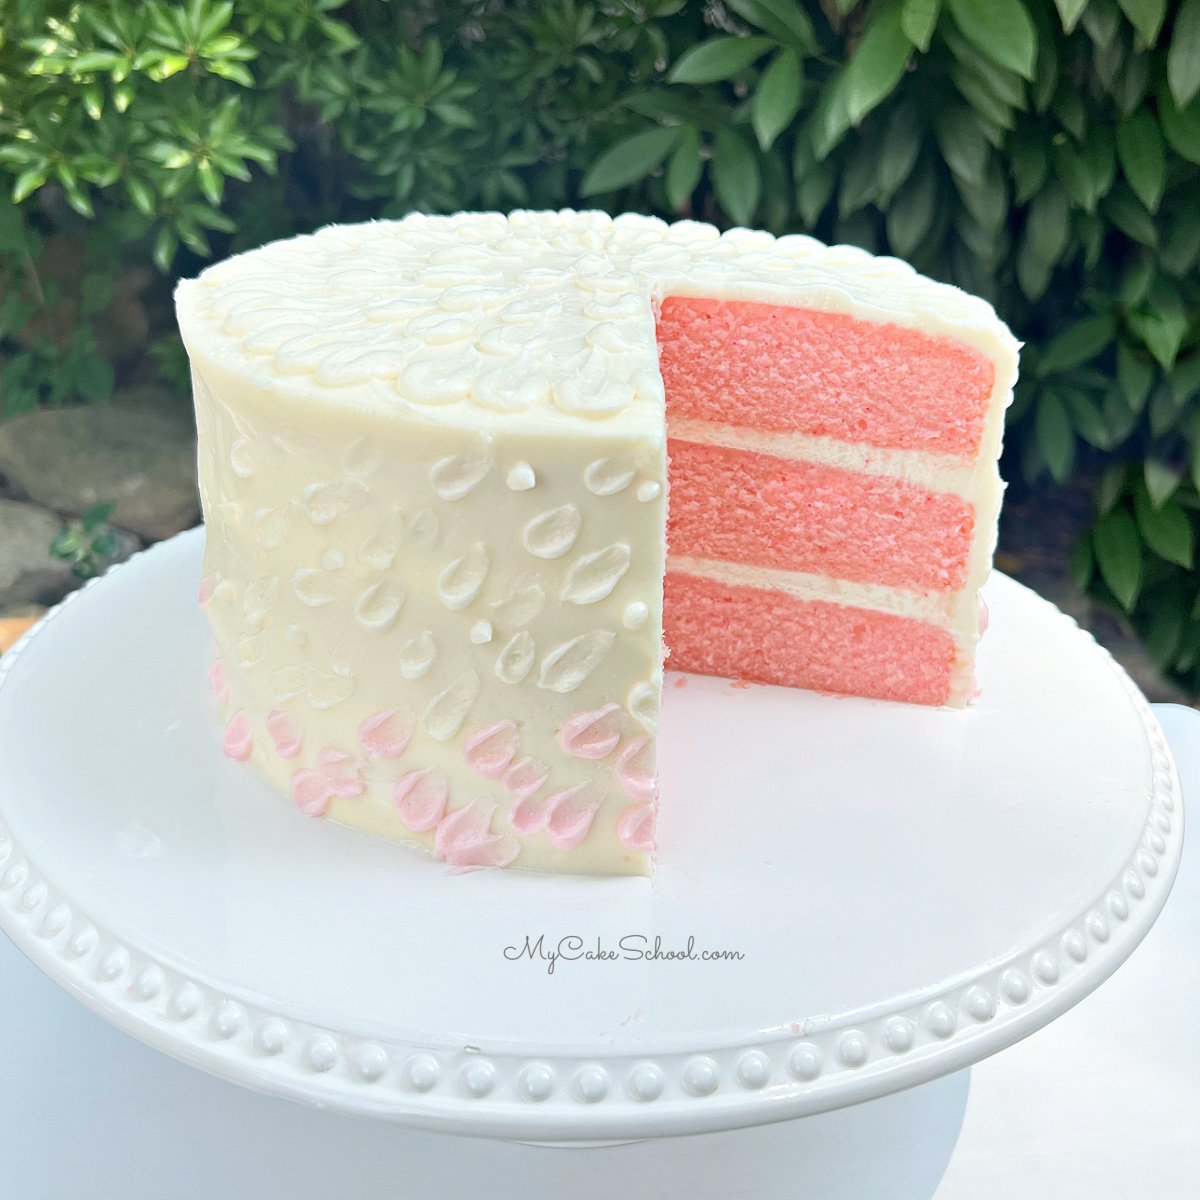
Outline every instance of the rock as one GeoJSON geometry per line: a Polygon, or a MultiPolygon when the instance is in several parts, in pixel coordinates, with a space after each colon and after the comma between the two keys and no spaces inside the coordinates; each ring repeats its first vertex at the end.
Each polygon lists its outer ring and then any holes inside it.
{"type": "Polygon", "coordinates": [[[112,523],[152,539],[162,538],[194,525],[200,513],[196,482],[195,433],[191,408],[160,388],[148,387],[117,393],[109,403],[66,409],[37,411],[0,426],[0,473],[14,490],[46,507],[79,516],[101,502],[116,501],[112,523]]]}
{"type": "Polygon", "coordinates": [[[60,530],[62,522],[55,514],[35,505],[0,499],[0,608],[33,603],[54,603],[78,584],[67,564],[53,557],[49,551],[50,542],[60,530]]]}

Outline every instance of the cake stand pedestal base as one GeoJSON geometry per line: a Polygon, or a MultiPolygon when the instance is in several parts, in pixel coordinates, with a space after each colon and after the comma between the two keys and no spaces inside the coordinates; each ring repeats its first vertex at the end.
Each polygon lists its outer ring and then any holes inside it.
{"type": "MultiPolygon", "coordinates": [[[[1028,1035],[1069,1009],[1127,958],[1161,910],[1181,856],[1183,809],[1173,758],[1153,713],[1112,660],[1050,605],[1000,575],[987,588],[993,623],[980,655],[981,700],[962,713],[669,676],[663,711],[661,864],[654,880],[547,877],[507,871],[454,875],[419,853],[303,816],[241,766],[223,758],[203,681],[209,638],[194,601],[203,539],[199,530],[156,547],[75,596],[0,661],[0,924],[36,966],[104,1018],[151,1045],[226,1079],[323,1108],[437,1131],[541,1143],[617,1142],[752,1126],[829,1111],[951,1075],[934,1089],[888,1100],[893,1112],[932,1126],[963,1100],[961,1069],[1028,1035]]],[[[316,1116],[266,1108],[303,1143],[316,1116]]],[[[351,1122],[347,1145],[380,1136],[351,1122]]],[[[830,1137],[852,1117],[828,1117],[830,1137]]]]}

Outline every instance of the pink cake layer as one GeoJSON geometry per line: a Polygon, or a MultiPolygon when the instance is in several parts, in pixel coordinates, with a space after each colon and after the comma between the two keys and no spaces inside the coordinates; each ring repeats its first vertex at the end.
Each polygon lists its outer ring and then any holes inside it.
{"type": "Polygon", "coordinates": [[[965,583],[974,526],[974,507],[962,497],[934,492],[899,479],[752,452],[670,439],[668,542],[673,554],[830,576],[849,581],[921,590],[954,591],[965,583]]]}
{"type": "Polygon", "coordinates": [[[730,678],[938,706],[948,701],[957,663],[956,646],[949,632],[913,619],[821,601],[800,600],[775,590],[725,585],[694,575],[668,570],[664,586],[664,636],[673,669],[730,678]]]}
{"type": "Polygon", "coordinates": [[[963,342],[891,324],[866,321],[841,314],[756,302],[667,297],[661,307],[657,334],[669,417],[709,420],[771,432],[797,433],[902,450],[931,451],[973,459],[978,453],[994,380],[994,365],[981,351],[963,342]]]}

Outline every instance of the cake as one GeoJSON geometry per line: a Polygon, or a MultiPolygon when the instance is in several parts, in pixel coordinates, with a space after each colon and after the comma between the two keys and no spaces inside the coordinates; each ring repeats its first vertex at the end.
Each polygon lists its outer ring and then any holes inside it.
{"type": "Polygon", "coordinates": [[[177,290],[178,319],[192,367],[207,548],[200,596],[216,640],[210,681],[222,714],[224,753],[253,767],[304,811],[424,848],[453,867],[503,866],[578,873],[647,873],[654,847],[655,743],[665,653],[678,670],[918,704],[964,706],[974,694],[973,662],[1001,495],[997,461],[1018,346],[986,302],[917,275],[907,264],[807,238],[590,212],[437,215],[326,229],[221,261],[177,290]]]}

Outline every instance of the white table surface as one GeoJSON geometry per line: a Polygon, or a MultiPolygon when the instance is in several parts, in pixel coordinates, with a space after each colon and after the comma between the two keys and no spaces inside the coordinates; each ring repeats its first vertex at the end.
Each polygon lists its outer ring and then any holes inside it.
{"type": "MultiPolygon", "coordinates": [[[[242,1200],[283,1197],[289,1200],[429,1200],[472,1197],[742,1197],[867,1200],[1105,1200],[1122,1197],[1180,1200],[1200,1192],[1200,848],[1186,848],[1176,888],[1158,925],[1117,975],[1076,1009],[1021,1044],[971,1069],[912,1091],[847,1110],[791,1123],[713,1135],[587,1150],[546,1149],[429,1134],[308,1109],[246,1091],[175,1062],[106,1025],[45,979],[0,937],[0,1197],[28,1200],[242,1200]]],[[[1157,710],[1176,753],[1193,833],[1200,827],[1200,712],[1164,705],[1157,710]]]]}

